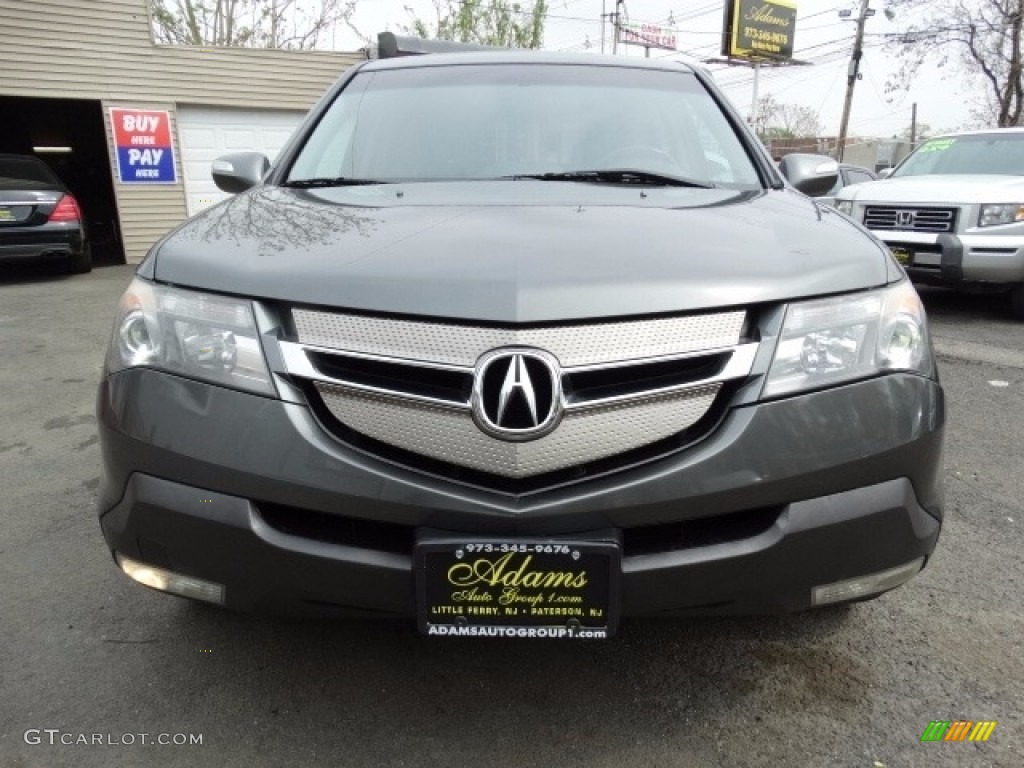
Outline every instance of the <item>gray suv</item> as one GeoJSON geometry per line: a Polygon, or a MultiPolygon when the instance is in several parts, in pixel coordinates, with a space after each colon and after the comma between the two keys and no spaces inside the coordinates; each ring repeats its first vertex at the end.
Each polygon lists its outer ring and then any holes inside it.
{"type": "Polygon", "coordinates": [[[845,217],[800,193],[821,194],[835,183],[836,163],[815,156],[787,157],[783,177],[705,72],[672,62],[535,53],[485,52],[376,59],[349,70],[312,111],[272,169],[263,157],[242,153],[215,162],[215,177],[234,197],[186,222],[153,248],[120,302],[97,401],[105,471],[98,501],[102,531],[120,570],[147,587],[236,609],[409,617],[428,635],[596,638],[611,636],[623,617],[793,611],[869,598],[908,581],[924,566],[940,535],[944,406],[922,304],[889,250],[845,217]]]}

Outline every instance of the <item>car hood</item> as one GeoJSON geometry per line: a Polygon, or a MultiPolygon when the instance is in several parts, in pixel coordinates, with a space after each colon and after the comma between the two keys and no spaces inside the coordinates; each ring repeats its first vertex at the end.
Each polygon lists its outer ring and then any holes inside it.
{"type": "Polygon", "coordinates": [[[861,289],[887,283],[887,256],[875,239],[843,217],[793,191],[749,192],[679,188],[645,188],[534,181],[431,183],[314,190],[261,187],[238,196],[186,222],[159,245],[148,271],[158,280],[182,286],[300,304],[495,322],[524,323],[686,311],[757,303],[861,289]]]}
{"type": "Polygon", "coordinates": [[[966,175],[952,174],[901,177],[869,182],[844,188],[838,195],[838,199],[877,203],[920,203],[951,204],[1005,203],[1024,202],[1024,177],[1000,175],[966,175]]]}

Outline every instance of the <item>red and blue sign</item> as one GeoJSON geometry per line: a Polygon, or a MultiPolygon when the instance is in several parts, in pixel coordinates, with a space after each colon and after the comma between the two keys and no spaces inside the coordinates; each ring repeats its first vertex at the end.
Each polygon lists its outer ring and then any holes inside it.
{"type": "Polygon", "coordinates": [[[119,181],[126,184],[147,183],[151,184],[172,183],[177,182],[169,112],[110,107],[110,115],[117,155],[118,175],[119,181]]]}

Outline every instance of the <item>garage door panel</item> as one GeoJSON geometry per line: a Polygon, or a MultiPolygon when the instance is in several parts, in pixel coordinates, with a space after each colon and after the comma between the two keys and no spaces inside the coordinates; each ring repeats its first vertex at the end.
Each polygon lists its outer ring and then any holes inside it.
{"type": "Polygon", "coordinates": [[[264,131],[267,143],[279,147],[283,147],[284,145],[291,136],[292,130],[287,130],[265,129],[264,131]]]}
{"type": "Polygon", "coordinates": [[[181,128],[182,142],[196,149],[208,149],[212,151],[216,150],[215,137],[215,132],[211,129],[187,128],[181,128]]]}
{"type": "Polygon", "coordinates": [[[177,110],[177,120],[181,152],[181,165],[185,184],[188,213],[192,215],[229,197],[216,188],[212,180],[211,165],[215,157],[234,152],[255,151],[263,153],[273,162],[306,113],[296,111],[261,111],[179,106],[177,110]]]}
{"type": "Polygon", "coordinates": [[[211,153],[211,157],[200,160],[195,158],[182,164],[182,166],[186,183],[201,183],[209,181],[212,185],[211,166],[215,153],[211,153]]]}
{"type": "Polygon", "coordinates": [[[260,132],[248,130],[230,129],[226,129],[223,134],[224,147],[230,151],[247,151],[253,147],[263,143],[256,138],[262,139],[260,132]]]}

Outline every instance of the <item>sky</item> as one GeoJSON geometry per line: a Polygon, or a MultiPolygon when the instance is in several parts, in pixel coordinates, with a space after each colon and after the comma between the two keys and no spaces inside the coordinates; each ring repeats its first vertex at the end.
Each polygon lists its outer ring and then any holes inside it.
{"type": "MultiPolygon", "coordinates": [[[[958,129],[971,123],[972,87],[953,67],[924,69],[909,90],[886,94],[886,82],[899,66],[897,56],[882,45],[883,35],[900,31],[910,20],[896,18],[890,21],[883,13],[886,0],[870,0],[877,13],[866,21],[862,79],[856,83],[849,132],[850,136],[891,137],[908,131],[913,105],[916,101],[918,123],[930,126],[933,132],[958,129]]],[[[837,12],[849,8],[854,18],[859,8],[858,0],[798,0],[794,58],[813,62],[806,66],[761,68],[758,96],[771,94],[778,102],[805,106],[818,113],[824,136],[838,133],[856,24],[853,20],[842,20],[837,12]]],[[[723,0],[626,0],[626,10],[632,23],[648,22],[668,26],[671,19],[677,32],[679,52],[651,50],[651,57],[704,60],[719,57],[723,0]]],[[[614,0],[550,0],[544,40],[544,49],[601,53],[602,7],[613,11],[614,0]]],[[[410,18],[404,7],[411,7],[425,19],[435,18],[431,0],[359,0],[353,21],[357,29],[373,38],[379,31],[398,31],[410,18]]],[[[708,64],[718,83],[744,116],[750,113],[753,94],[753,71],[748,67],[708,64]]],[[[352,50],[365,45],[354,33],[338,28],[332,46],[340,50],[352,50]]],[[[643,47],[620,46],[619,55],[644,56],[643,47]]],[[[606,49],[610,53],[611,27],[606,25],[606,49]]],[[[532,0],[518,0],[529,8],[532,0]]]]}

